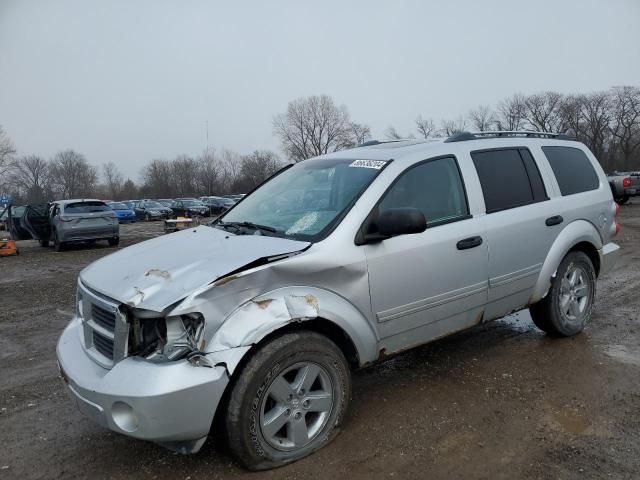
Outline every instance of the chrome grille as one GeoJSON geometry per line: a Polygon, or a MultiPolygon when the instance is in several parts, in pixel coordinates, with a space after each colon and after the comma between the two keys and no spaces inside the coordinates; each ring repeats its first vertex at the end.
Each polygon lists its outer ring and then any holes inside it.
{"type": "Polygon", "coordinates": [[[115,328],[116,316],[115,312],[103,308],[96,304],[91,304],[91,316],[92,320],[102,327],[113,332],[115,328]]]}
{"type": "Polygon", "coordinates": [[[117,362],[126,357],[128,333],[128,326],[125,316],[121,311],[119,303],[88,288],[79,282],[78,287],[78,313],[82,320],[84,333],[84,346],[87,352],[97,363],[106,368],[110,368],[117,362]]]}
{"type": "Polygon", "coordinates": [[[94,331],[93,334],[93,345],[96,349],[99,352],[110,360],[113,360],[114,347],[114,343],[113,339],[108,338],[94,331]]]}

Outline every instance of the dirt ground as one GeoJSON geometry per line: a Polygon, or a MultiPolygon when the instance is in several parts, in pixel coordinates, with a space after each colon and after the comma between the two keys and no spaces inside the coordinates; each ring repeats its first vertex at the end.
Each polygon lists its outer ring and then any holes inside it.
{"type": "MultiPolygon", "coordinates": [[[[155,478],[159,479],[240,478],[344,478],[357,479],[390,478],[565,479],[640,478],[640,202],[623,207],[620,219],[624,229],[617,239],[624,249],[615,271],[599,280],[596,306],[591,325],[580,335],[569,339],[549,339],[534,327],[526,311],[414,350],[354,374],[353,398],[345,429],[330,446],[297,463],[271,472],[252,474],[241,469],[225,450],[223,442],[208,441],[198,454],[184,457],[155,445],[108,432],[81,416],[68,398],[57,371],[55,349],[57,338],[72,314],[77,273],[88,263],[113,251],[105,245],[78,247],[59,253],[39,247],[35,241],[20,242],[20,256],[0,260],[0,478],[155,478]]],[[[122,247],[160,233],[160,223],[125,225],[122,230],[122,247]]]]}

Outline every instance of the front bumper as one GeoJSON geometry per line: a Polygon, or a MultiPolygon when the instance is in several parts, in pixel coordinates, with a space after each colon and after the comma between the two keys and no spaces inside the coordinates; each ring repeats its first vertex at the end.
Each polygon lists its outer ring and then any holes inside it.
{"type": "Polygon", "coordinates": [[[209,432],[217,407],[229,381],[225,366],[196,367],[185,360],[165,363],[153,363],[139,357],[127,357],[110,369],[105,369],[93,361],[86,353],[82,345],[82,325],[80,319],[74,319],[63,332],[57,346],[57,354],[61,375],[67,384],[72,398],[82,413],[108,429],[140,439],[150,440],[182,453],[194,453],[202,446],[209,432]]]}
{"type": "Polygon", "coordinates": [[[599,250],[600,264],[600,270],[599,274],[603,275],[611,271],[615,264],[619,256],[620,252],[620,247],[616,243],[610,242],[603,246],[603,248],[599,250]]]}

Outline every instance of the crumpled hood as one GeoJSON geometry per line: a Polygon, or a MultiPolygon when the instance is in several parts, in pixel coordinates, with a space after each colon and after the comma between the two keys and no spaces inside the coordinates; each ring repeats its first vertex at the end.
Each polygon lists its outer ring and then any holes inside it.
{"type": "Polygon", "coordinates": [[[168,235],[164,235],[120,250],[89,265],[80,274],[81,281],[90,288],[109,297],[139,308],[160,311],[186,296],[194,290],[264,257],[270,257],[300,251],[309,246],[307,242],[257,235],[237,235],[207,226],[201,226],[168,235]]]}

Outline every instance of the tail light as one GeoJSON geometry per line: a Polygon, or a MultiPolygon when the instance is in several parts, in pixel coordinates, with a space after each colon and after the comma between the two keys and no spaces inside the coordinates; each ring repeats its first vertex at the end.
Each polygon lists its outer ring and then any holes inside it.
{"type": "Polygon", "coordinates": [[[630,177],[625,177],[627,178],[624,178],[622,183],[624,188],[630,187],[632,182],[630,177]]]}

